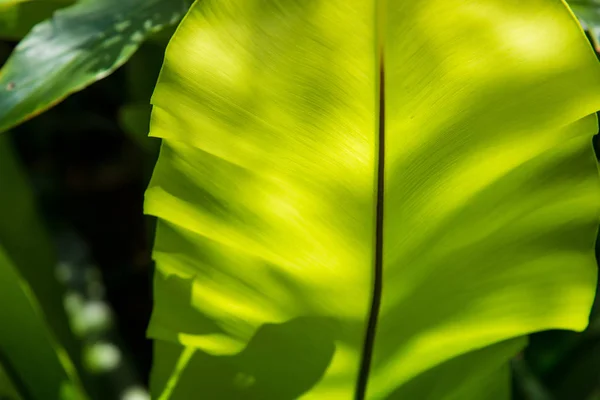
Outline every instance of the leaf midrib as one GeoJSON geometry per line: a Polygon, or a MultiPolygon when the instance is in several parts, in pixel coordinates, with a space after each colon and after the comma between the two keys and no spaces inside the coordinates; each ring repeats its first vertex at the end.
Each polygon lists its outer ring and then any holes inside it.
{"type": "Polygon", "coordinates": [[[378,92],[377,103],[375,108],[378,115],[377,130],[377,145],[375,211],[374,252],[373,281],[372,286],[372,295],[361,360],[355,395],[356,400],[365,400],[376,333],[377,322],[381,303],[383,279],[383,243],[385,163],[385,82],[383,40],[383,26],[384,0],[376,0],[375,28],[376,46],[378,52],[376,73],[378,82],[377,87],[378,92]]]}

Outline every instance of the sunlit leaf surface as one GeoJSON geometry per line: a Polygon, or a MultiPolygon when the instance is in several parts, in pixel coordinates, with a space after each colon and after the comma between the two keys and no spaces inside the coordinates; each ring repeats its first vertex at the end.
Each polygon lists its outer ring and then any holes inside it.
{"type": "Polygon", "coordinates": [[[157,399],[188,399],[200,394],[210,399],[508,399],[509,359],[523,347],[526,334],[549,328],[584,330],[594,294],[597,270],[593,252],[600,200],[596,163],[590,140],[598,128],[594,112],[600,108],[600,68],[576,20],[561,1],[452,0],[384,1],[310,0],[205,0],[195,3],[168,46],[164,66],[153,97],[151,135],[163,139],[162,151],[146,196],[146,212],[159,217],[155,249],[155,307],[148,334],[157,340],[152,389],[157,399]]]}
{"type": "Polygon", "coordinates": [[[128,59],[148,35],[178,21],[187,8],[189,0],[83,0],[72,6],[57,11],[52,18],[35,26],[32,30],[19,44],[0,72],[0,132],[47,109],[68,95],[108,75],[128,59]]]}

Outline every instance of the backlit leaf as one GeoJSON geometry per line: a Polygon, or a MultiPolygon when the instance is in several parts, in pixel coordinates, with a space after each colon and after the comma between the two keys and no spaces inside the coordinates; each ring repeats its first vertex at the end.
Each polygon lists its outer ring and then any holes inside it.
{"type": "Polygon", "coordinates": [[[600,190],[591,139],[598,129],[594,112],[600,108],[600,68],[579,26],[562,1],[551,0],[482,0],[358,1],[336,0],[204,0],[196,2],[171,40],[154,96],[150,135],[163,139],[161,153],[146,195],[146,212],[159,217],[155,247],[155,307],[148,334],[157,340],[152,390],[157,399],[190,399],[197,392],[214,399],[508,399],[509,359],[524,346],[527,333],[548,329],[585,329],[597,279],[593,249],[598,221],[600,190]]]}

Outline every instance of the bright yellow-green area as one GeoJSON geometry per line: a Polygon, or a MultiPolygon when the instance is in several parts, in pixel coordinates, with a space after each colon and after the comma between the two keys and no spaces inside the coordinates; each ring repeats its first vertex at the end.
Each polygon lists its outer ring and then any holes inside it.
{"type": "Polygon", "coordinates": [[[157,262],[155,310],[149,332],[152,337],[180,342],[226,358],[246,349],[247,366],[232,365],[231,377],[215,365],[210,379],[223,386],[198,391],[208,398],[225,398],[220,393],[231,385],[231,399],[250,395],[271,399],[297,398],[319,381],[312,398],[351,397],[358,368],[371,289],[375,166],[375,70],[372,4],[344,0],[281,2],[249,1],[208,1],[196,5],[169,45],[169,55],[154,95],[151,135],[165,138],[156,170],[147,193],[146,212],[160,216],[154,256],[157,262]],[[264,368],[264,353],[277,348],[286,365],[264,368]],[[235,386],[237,373],[248,374],[251,385],[235,386]],[[275,381],[269,369],[281,368],[278,374],[291,376],[275,381]],[[281,324],[270,332],[264,323],[281,324]]]}
{"type": "Polygon", "coordinates": [[[4,249],[0,245],[0,319],[3,323],[0,333],[0,363],[6,372],[10,367],[11,373],[15,375],[21,384],[20,389],[27,391],[21,396],[34,399],[56,399],[85,400],[85,395],[81,390],[81,386],[72,363],[64,349],[57,343],[43,315],[35,297],[28,285],[20,277],[4,249]]]}
{"type": "Polygon", "coordinates": [[[504,400],[509,398],[509,359],[523,347],[527,333],[552,328],[582,330],[586,325],[597,276],[593,248],[598,221],[600,190],[591,139],[598,129],[594,112],[600,108],[600,68],[575,19],[561,1],[546,0],[466,2],[459,0],[386,1],[330,0],[201,0],[194,5],[172,39],[153,98],[151,135],[163,139],[161,154],[146,196],[146,212],[159,217],[155,247],[155,307],[148,334],[157,340],[152,385],[154,398],[187,399],[201,394],[208,399],[353,399],[371,298],[374,261],[377,154],[379,127],[379,53],[384,54],[385,88],[385,159],[383,294],[367,399],[504,400]]]}
{"type": "MultiPolygon", "coordinates": [[[[597,170],[590,137],[599,131],[594,113],[600,106],[600,69],[589,46],[568,10],[559,1],[491,1],[466,4],[460,1],[432,0],[417,2],[390,2],[386,23],[388,39],[386,43],[386,173],[384,290],[368,397],[383,399],[406,381],[447,360],[506,339],[550,328],[583,330],[587,324],[589,310],[594,294],[596,267],[593,251],[600,203],[597,170]]],[[[494,399],[489,395],[475,398],[494,399]]]]}

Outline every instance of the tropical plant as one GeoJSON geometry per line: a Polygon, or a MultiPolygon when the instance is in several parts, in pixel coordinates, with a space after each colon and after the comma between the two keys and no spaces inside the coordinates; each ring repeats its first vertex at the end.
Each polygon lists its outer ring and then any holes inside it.
{"type": "MultiPolygon", "coordinates": [[[[155,399],[509,399],[511,358],[518,376],[526,376],[520,355],[531,333],[553,329],[582,331],[586,328],[597,281],[594,247],[600,202],[596,161],[591,138],[599,130],[595,113],[600,107],[600,67],[576,20],[561,0],[463,2],[458,0],[387,1],[197,0],[170,40],[154,95],[150,136],[162,139],[160,155],[146,194],[145,212],[158,217],[155,246],[154,309],[148,332],[155,349],[150,391],[155,399]]],[[[178,20],[190,4],[184,0],[96,0],[41,2],[0,1],[0,35],[22,38],[0,73],[0,130],[9,129],[110,73],[129,59],[146,37],[164,44],[171,34],[149,35],[178,20]]],[[[57,262],[34,205],[34,197],[7,140],[0,144],[0,191],[0,239],[0,304],[0,321],[19,321],[0,331],[0,399],[108,398],[86,374],[78,339],[69,330],[60,303],[64,289],[51,279],[57,262]]],[[[147,154],[144,164],[152,164],[155,146],[144,138],[150,112],[145,86],[135,80],[148,80],[148,63],[135,57],[128,66],[131,96],[119,112],[120,123],[147,154]]],[[[572,7],[594,43],[596,3],[573,0],[572,7]]],[[[543,387],[527,398],[545,398],[543,387]]],[[[593,385],[584,396],[594,396],[593,385]]]]}
{"type": "Polygon", "coordinates": [[[146,212],[159,217],[154,255],[157,265],[154,312],[149,333],[157,340],[155,397],[186,399],[198,391],[211,398],[314,399],[487,399],[508,397],[508,362],[525,344],[525,335],[545,329],[585,329],[597,279],[593,252],[599,202],[597,169],[591,139],[598,129],[595,112],[600,106],[600,69],[576,22],[561,2],[515,2],[495,1],[349,2],[205,1],[195,3],[171,41],[154,95],[151,135],[162,138],[162,149],[146,198],[146,212]],[[167,381],[163,369],[171,360],[173,372],[167,381]]]}

